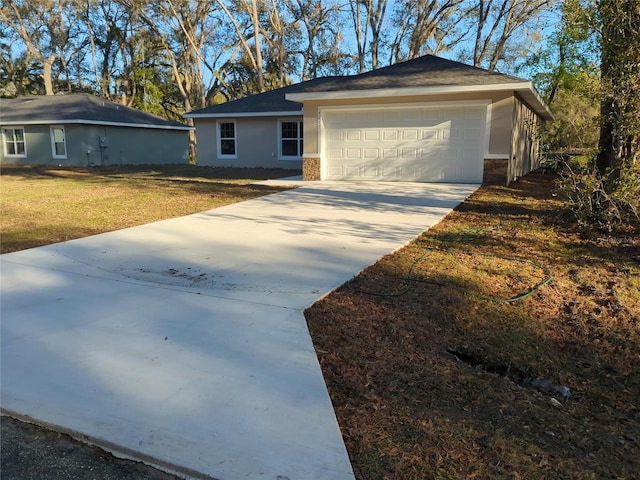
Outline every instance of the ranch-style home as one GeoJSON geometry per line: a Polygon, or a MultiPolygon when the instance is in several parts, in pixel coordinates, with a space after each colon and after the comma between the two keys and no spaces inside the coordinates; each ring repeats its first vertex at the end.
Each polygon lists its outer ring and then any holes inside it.
{"type": "Polygon", "coordinates": [[[12,99],[0,98],[0,127],[2,134],[2,148],[0,152],[0,163],[11,164],[79,166],[188,163],[188,133],[191,128],[177,122],[121,105],[90,94],[68,94],[49,96],[31,96],[12,99]]]}
{"type": "Polygon", "coordinates": [[[552,120],[553,116],[530,81],[430,55],[357,75],[320,78],[194,111],[184,115],[194,119],[198,144],[198,161],[199,165],[254,167],[302,168],[305,181],[331,179],[477,183],[496,175],[504,184],[537,168],[537,130],[542,121],[552,120]]]}

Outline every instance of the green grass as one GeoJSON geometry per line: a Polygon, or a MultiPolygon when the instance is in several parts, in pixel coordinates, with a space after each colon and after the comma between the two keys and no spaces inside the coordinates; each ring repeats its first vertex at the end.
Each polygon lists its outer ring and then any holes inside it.
{"type": "Polygon", "coordinates": [[[169,165],[164,166],[73,168],[3,166],[0,170],[0,191],[2,207],[0,215],[1,240],[1,252],[5,253],[125,228],[211,209],[283,190],[283,188],[252,185],[256,180],[287,176],[299,173],[294,171],[255,169],[226,169],[199,167],[187,165],[169,165]]]}

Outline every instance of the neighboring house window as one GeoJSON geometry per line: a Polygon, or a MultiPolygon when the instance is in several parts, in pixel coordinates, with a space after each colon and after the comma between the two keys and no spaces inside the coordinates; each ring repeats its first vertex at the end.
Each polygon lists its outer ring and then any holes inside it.
{"type": "Polygon", "coordinates": [[[50,126],[50,131],[52,150],[53,158],[62,159],[67,157],[65,132],[64,127],[60,126],[50,126]]]}
{"type": "Polygon", "coordinates": [[[3,128],[3,140],[5,157],[26,157],[26,144],[24,131],[24,127],[14,127],[12,128],[3,128]]]}
{"type": "Polygon", "coordinates": [[[303,121],[280,121],[280,157],[283,159],[301,159],[303,152],[303,121]]]}
{"type": "Polygon", "coordinates": [[[236,158],[237,154],[236,147],[236,124],[232,121],[227,122],[218,122],[218,157],[227,158],[236,158]]]}

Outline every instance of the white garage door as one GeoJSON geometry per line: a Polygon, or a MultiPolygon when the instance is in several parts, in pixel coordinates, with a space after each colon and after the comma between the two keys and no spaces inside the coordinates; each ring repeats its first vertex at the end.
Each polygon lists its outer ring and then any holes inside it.
{"type": "Polygon", "coordinates": [[[486,105],[476,106],[460,106],[404,108],[386,108],[355,110],[336,110],[323,112],[324,129],[325,173],[327,179],[368,179],[410,181],[477,183],[482,182],[486,127],[486,105]]]}

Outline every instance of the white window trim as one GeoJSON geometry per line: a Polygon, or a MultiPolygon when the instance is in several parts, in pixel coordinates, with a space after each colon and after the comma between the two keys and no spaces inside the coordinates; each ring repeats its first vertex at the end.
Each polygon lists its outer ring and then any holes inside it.
{"type": "Polygon", "coordinates": [[[23,126],[10,126],[6,127],[2,127],[2,132],[1,130],[3,149],[5,158],[27,158],[27,149],[26,132],[23,126]],[[7,151],[7,141],[4,132],[7,130],[22,130],[23,136],[24,150],[24,154],[9,154],[7,151]]]}
{"type": "Polygon", "coordinates": [[[302,160],[303,154],[299,141],[302,139],[304,142],[304,138],[300,136],[303,126],[302,127],[303,120],[295,119],[279,119],[277,128],[278,148],[278,160],[291,160],[296,161],[302,160]],[[282,123],[296,123],[298,127],[298,135],[296,139],[298,142],[298,149],[300,152],[300,154],[295,156],[286,156],[282,154],[282,123]]]}
{"type": "Polygon", "coordinates": [[[66,131],[64,125],[50,125],[50,136],[52,156],[53,159],[67,159],[66,131]],[[54,129],[61,129],[63,133],[64,155],[57,155],[55,146],[56,142],[55,143],[54,129]]]}
{"type": "Polygon", "coordinates": [[[237,159],[238,149],[238,138],[237,124],[235,120],[229,119],[221,119],[216,122],[217,153],[217,159],[237,159]],[[220,134],[221,130],[221,124],[225,123],[232,123],[234,126],[234,135],[233,139],[235,143],[235,152],[233,155],[227,154],[222,154],[221,144],[222,139],[220,134]]]}

